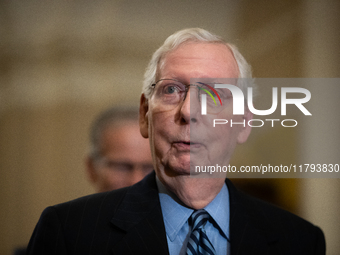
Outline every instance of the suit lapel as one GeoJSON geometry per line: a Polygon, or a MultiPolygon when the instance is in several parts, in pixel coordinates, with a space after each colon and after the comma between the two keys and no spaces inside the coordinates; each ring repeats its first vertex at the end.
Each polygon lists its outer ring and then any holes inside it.
{"type": "Polygon", "coordinates": [[[226,183],[228,187],[230,196],[230,231],[231,253],[232,255],[251,254],[267,254],[270,249],[270,245],[274,243],[278,240],[278,236],[274,235],[274,231],[272,231],[269,223],[259,210],[255,202],[237,190],[227,178],[226,183]]]}
{"type": "Polygon", "coordinates": [[[152,173],[141,182],[134,185],[129,188],[125,196],[111,220],[113,227],[121,229],[121,240],[114,245],[113,252],[115,254],[168,254],[168,248],[166,238],[166,234],[161,210],[156,182],[154,173],[152,173]]]}
{"type": "MultiPolygon", "coordinates": [[[[154,172],[139,183],[128,188],[125,196],[115,212],[111,222],[113,228],[118,228],[120,234],[114,234],[113,254],[169,254],[168,249],[165,230],[154,172]]],[[[270,245],[278,241],[278,236],[274,235],[270,228],[270,224],[261,213],[255,202],[237,190],[227,178],[226,183],[228,187],[230,196],[230,233],[231,255],[254,254],[268,254],[270,245]]]]}

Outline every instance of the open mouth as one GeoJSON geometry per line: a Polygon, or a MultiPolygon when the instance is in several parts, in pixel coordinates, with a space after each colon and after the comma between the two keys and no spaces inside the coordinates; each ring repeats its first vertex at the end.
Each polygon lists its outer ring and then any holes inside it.
{"type": "Polygon", "coordinates": [[[179,141],[174,143],[177,143],[186,145],[190,145],[194,144],[194,142],[186,141],[179,141]]]}
{"type": "Polygon", "coordinates": [[[195,148],[200,146],[201,144],[196,142],[188,141],[180,141],[173,143],[177,146],[185,148],[195,148]]]}

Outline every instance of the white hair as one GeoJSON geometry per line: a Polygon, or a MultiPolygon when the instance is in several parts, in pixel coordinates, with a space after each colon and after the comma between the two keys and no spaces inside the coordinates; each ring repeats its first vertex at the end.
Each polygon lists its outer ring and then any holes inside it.
{"type": "Polygon", "coordinates": [[[225,44],[231,51],[237,63],[239,71],[239,78],[248,78],[246,79],[239,79],[238,85],[242,90],[245,96],[247,93],[247,88],[252,80],[252,74],[251,67],[242,55],[238,50],[236,46],[226,42],[220,37],[211,33],[206,30],[199,28],[189,28],[178,31],[167,38],[162,46],[155,51],[147,67],[146,71],[144,75],[144,79],[142,92],[148,100],[152,93],[152,89],[151,85],[156,82],[157,75],[164,63],[165,55],[170,52],[174,50],[178,47],[184,43],[189,42],[198,42],[225,44]]]}

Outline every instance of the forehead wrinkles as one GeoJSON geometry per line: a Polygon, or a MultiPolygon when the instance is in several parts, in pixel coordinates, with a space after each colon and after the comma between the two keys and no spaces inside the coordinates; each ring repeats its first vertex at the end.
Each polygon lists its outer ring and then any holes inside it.
{"type": "MultiPolygon", "coordinates": [[[[174,49],[168,52],[161,57],[158,64],[156,74],[156,81],[161,79],[161,74],[168,61],[169,57],[177,51],[186,46],[191,44],[195,46],[200,45],[204,46],[205,45],[211,45],[222,46],[219,50],[220,54],[216,55],[217,51],[213,52],[211,48],[206,50],[210,53],[206,53],[203,49],[197,49],[202,51],[202,54],[194,55],[189,56],[191,54],[186,55],[186,51],[184,51],[182,55],[176,57],[177,62],[179,58],[185,58],[189,59],[190,57],[194,62],[194,59],[202,59],[206,58],[208,60],[214,59],[223,60],[223,65],[227,69],[235,73],[237,75],[233,75],[233,78],[238,78],[240,74],[238,64],[236,60],[232,51],[227,44],[216,42],[187,42],[180,45],[174,49]],[[224,59],[220,58],[221,55],[223,55],[224,59]],[[213,55],[217,56],[211,57],[213,55]]],[[[227,76],[223,78],[228,78],[227,76]]]]}

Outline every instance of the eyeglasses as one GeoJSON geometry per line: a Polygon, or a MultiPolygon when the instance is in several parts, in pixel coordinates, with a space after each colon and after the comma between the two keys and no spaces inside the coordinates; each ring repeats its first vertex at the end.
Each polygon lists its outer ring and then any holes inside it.
{"type": "MultiPolygon", "coordinates": [[[[227,105],[232,97],[231,92],[227,89],[215,89],[213,85],[217,83],[209,83],[197,82],[194,84],[184,84],[178,80],[172,79],[160,79],[155,83],[151,85],[153,87],[155,100],[166,109],[169,110],[173,109],[185,100],[190,87],[195,87],[197,90],[198,101],[203,105],[204,103],[206,105],[207,113],[215,114],[221,111],[223,107],[227,105]]],[[[190,90],[190,96],[194,96],[195,90],[190,90]]],[[[191,105],[189,106],[197,107],[197,105],[191,105]]]]}
{"type": "Polygon", "coordinates": [[[152,171],[153,169],[153,165],[149,163],[139,163],[126,161],[114,160],[109,159],[105,157],[101,157],[97,162],[99,165],[97,166],[103,167],[112,171],[119,172],[130,172],[137,168],[141,169],[143,172],[147,173],[152,171]]]}

